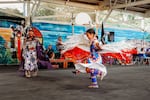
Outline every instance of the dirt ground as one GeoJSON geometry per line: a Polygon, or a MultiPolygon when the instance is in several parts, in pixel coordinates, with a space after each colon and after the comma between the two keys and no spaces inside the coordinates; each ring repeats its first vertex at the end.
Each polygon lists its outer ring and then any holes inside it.
{"type": "Polygon", "coordinates": [[[113,65],[112,67],[107,67],[108,71],[108,75],[105,77],[103,81],[99,81],[100,88],[96,89],[90,89],[87,87],[90,83],[89,75],[87,74],[81,74],[75,75],[70,72],[75,69],[71,68],[67,69],[59,69],[51,70],[41,69],[39,72],[38,77],[30,78],[25,78],[21,76],[20,75],[17,71],[17,66],[4,66],[0,67],[0,100],[149,100],[150,96],[150,66],[135,66],[137,65],[131,66],[117,66],[113,65]]]}

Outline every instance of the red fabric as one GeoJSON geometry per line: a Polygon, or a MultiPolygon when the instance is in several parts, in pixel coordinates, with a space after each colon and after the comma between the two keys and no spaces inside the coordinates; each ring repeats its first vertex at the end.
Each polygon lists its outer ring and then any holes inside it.
{"type": "MultiPolygon", "coordinates": [[[[130,49],[132,50],[127,49],[126,50],[122,50],[122,53],[106,53],[102,55],[105,57],[110,56],[117,59],[121,61],[125,61],[123,62],[127,64],[131,62],[132,58],[132,54],[137,54],[137,50],[135,49],[130,49]]],[[[106,58],[106,60],[107,60],[107,59],[106,58]]]]}
{"type": "Polygon", "coordinates": [[[34,33],[35,37],[41,38],[42,36],[42,34],[37,28],[33,27],[32,29],[34,33]]]}
{"type": "Polygon", "coordinates": [[[19,35],[18,39],[18,43],[17,41],[18,45],[18,49],[17,47],[18,51],[18,60],[21,61],[21,37],[19,35]]]}
{"type": "Polygon", "coordinates": [[[69,50],[64,53],[63,54],[64,57],[66,58],[70,58],[74,60],[79,60],[86,59],[90,54],[90,52],[85,51],[81,49],[78,47],[74,47],[73,49],[69,50]]]}
{"type": "MultiPolygon", "coordinates": [[[[122,50],[122,52],[120,53],[106,53],[102,54],[102,55],[104,59],[102,60],[109,60],[104,58],[107,58],[108,56],[112,56],[110,57],[115,58],[121,61],[122,61],[127,64],[131,62],[132,58],[132,54],[137,54],[137,50],[135,49],[125,49],[127,50],[122,50]]],[[[90,53],[90,52],[85,51],[80,48],[76,47],[75,47],[72,49],[67,51],[62,55],[66,58],[70,58],[74,60],[81,60],[86,58],[89,57],[90,53]]]]}
{"type": "Polygon", "coordinates": [[[122,50],[122,52],[127,53],[133,54],[137,54],[137,49],[133,48],[135,49],[127,50],[122,50]]]}

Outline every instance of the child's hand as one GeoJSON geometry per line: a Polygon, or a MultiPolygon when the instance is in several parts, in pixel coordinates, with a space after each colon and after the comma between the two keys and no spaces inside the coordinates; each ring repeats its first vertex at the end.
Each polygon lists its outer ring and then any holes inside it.
{"type": "Polygon", "coordinates": [[[88,73],[92,72],[90,70],[90,68],[86,67],[86,72],[88,73]]]}

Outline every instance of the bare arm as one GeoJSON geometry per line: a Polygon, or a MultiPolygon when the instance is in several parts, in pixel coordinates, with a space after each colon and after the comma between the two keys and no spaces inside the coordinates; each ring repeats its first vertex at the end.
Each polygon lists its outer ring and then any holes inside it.
{"type": "Polygon", "coordinates": [[[97,49],[99,50],[103,50],[102,49],[97,41],[96,44],[95,44],[97,49]]]}

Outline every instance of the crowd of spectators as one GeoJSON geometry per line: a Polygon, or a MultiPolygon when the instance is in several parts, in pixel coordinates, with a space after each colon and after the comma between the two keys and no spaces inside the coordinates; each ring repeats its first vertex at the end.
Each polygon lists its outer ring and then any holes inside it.
{"type": "Polygon", "coordinates": [[[102,56],[103,58],[103,63],[106,64],[113,65],[113,64],[117,65],[115,64],[123,65],[127,65],[140,64],[144,64],[149,65],[150,63],[150,48],[138,48],[140,49],[134,48],[136,52],[135,52],[132,54],[128,54],[128,55],[131,60],[130,62],[126,62],[126,61],[114,58],[110,56],[105,57],[107,56],[102,56]]]}

